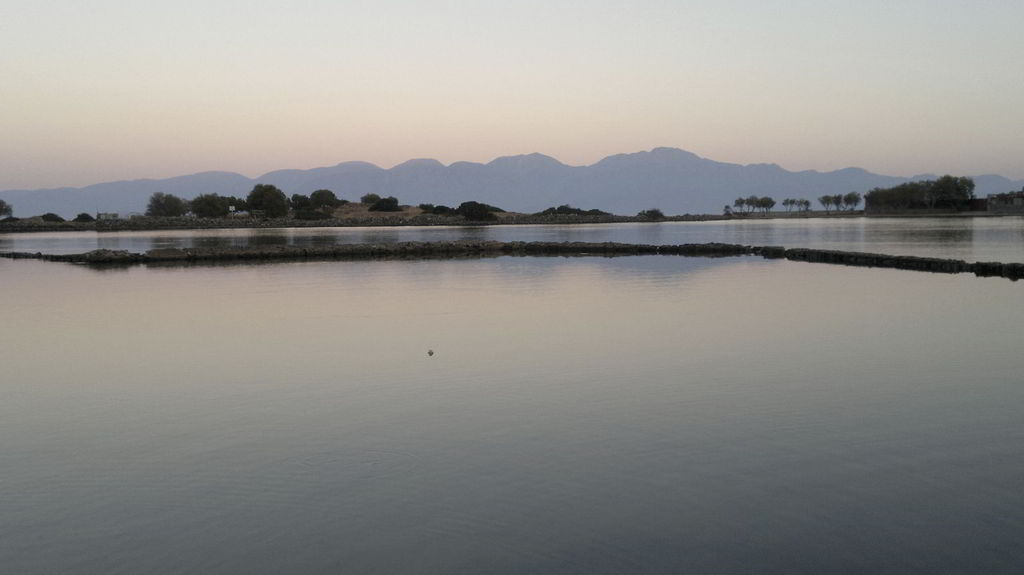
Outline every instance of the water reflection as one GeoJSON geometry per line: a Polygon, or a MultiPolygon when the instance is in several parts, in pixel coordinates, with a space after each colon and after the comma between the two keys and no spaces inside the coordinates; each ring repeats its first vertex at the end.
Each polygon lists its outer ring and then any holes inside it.
{"type": "Polygon", "coordinates": [[[15,261],[4,279],[5,310],[0,339],[6,377],[0,381],[0,460],[6,497],[0,497],[0,562],[12,573],[370,573],[747,573],[753,569],[773,573],[938,573],[963,564],[980,573],[1016,573],[1021,565],[1024,501],[1019,494],[1024,458],[1019,327],[1024,320],[1023,295],[1010,282],[742,258],[722,260],[644,256],[627,258],[498,258],[489,260],[320,262],[193,268],[133,267],[118,275],[36,261],[15,261]]]}
{"type": "Polygon", "coordinates": [[[119,249],[141,252],[154,248],[277,246],[282,245],[331,245],[335,243],[368,243],[410,241],[492,240],[501,241],[570,241],[669,244],[715,242],[847,250],[987,261],[1024,262],[1024,218],[859,218],[721,221],[717,222],[671,222],[636,224],[447,227],[249,229],[144,232],[7,234],[0,237],[6,250],[51,253],[76,253],[98,248],[119,249]]]}

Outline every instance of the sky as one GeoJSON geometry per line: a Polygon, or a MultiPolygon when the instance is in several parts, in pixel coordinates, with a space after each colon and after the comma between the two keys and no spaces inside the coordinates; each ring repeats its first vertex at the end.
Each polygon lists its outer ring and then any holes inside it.
{"type": "Polygon", "coordinates": [[[855,166],[890,175],[995,173],[1024,179],[1024,33],[1024,3],[1019,0],[755,1],[751,0],[509,1],[302,0],[274,1],[0,0],[0,189],[75,186],[122,179],[170,177],[210,170],[234,171],[252,177],[280,168],[309,168],[358,159],[389,167],[411,158],[485,162],[502,155],[541,152],[573,165],[589,165],[609,154],[676,146],[718,161],[778,164],[789,170],[829,170],[855,166]]]}

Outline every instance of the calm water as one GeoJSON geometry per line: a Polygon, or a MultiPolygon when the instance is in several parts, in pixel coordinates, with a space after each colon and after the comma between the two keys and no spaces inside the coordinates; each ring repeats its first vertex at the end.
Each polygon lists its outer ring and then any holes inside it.
{"type": "Polygon", "coordinates": [[[631,224],[461,227],[357,228],[306,228],[286,230],[225,230],[95,233],[0,234],[0,251],[59,253],[77,253],[99,248],[118,249],[140,252],[159,247],[226,246],[453,240],[460,239],[514,241],[611,241],[635,243],[670,244],[716,242],[832,249],[951,258],[978,261],[1024,262],[1024,217],[1003,217],[999,218],[922,218],[890,219],[864,218],[697,222],[671,222],[652,224],[631,224]]]}
{"type": "Polygon", "coordinates": [[[407,262],[317,262],[209,267],[139,267],[102,271],[68,265],[0,260],[4,303],[0,334],[0,565],[9,573],[1019,573],[1024,562],[1024,356],[1019,352],[1024,300],[1020,282],[742,258],[712,260],[654,256],[626,258],[524,258],[407,262]]]}

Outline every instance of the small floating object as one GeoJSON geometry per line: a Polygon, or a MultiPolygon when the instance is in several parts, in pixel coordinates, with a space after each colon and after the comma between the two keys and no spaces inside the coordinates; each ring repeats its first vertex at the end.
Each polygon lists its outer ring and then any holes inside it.
{"type": "Polygon", "coordinates": [[[433,356],[434,355],[434,351],[432,349],[428,349],[427,355],[429,356],[433,356]]]}

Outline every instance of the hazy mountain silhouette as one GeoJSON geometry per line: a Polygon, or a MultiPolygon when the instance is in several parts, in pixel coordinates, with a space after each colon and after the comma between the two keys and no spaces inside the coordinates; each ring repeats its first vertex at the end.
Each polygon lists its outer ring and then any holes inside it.
{"type": "MultiPolygon", "coordinates": [[[[551,157],[538,153],[497,158],[489,163],[457,162],[447,166],[433,159],[412,159],[387,170],[366,162],[344,162],[333,166],[302,170],[277,170],[252,179],[231,172],[209,172],[160,180],[134,180],[98,184],[82,188],[0,191],[19,217],[54,212],[69,217],[81,212],[143,212],[152,192],[166,192],[188,199],[204,193],[245,196],[256,183],[273,184],[289,194],[307,194],[318,189],[330,189],[343,199],[355,200],[367,193],[397,197],[404,204],[428,203],[454,205],[471,199],[514,211],[533,212],[564,203],[587,209],[596,208],[620,214],[633,214],[646,208],[658,208],[668,214],[719,213],[738,196],[772,196],[778,201],[788,197],[814,200],[821,195],[868,190],[936,176],[927,174],[907,178],[874,174],[857,167],[827,172],[809,171],[791,172],[771,163],[743,165],[713,161],[676,148],[657,148],[647,151],[609,156],[590,166],[568,166],[551,157]]],[[[1022,189],[1024,180],[1015,181],[996,175],[974,176],[977,196],[1022,189]]]]}

